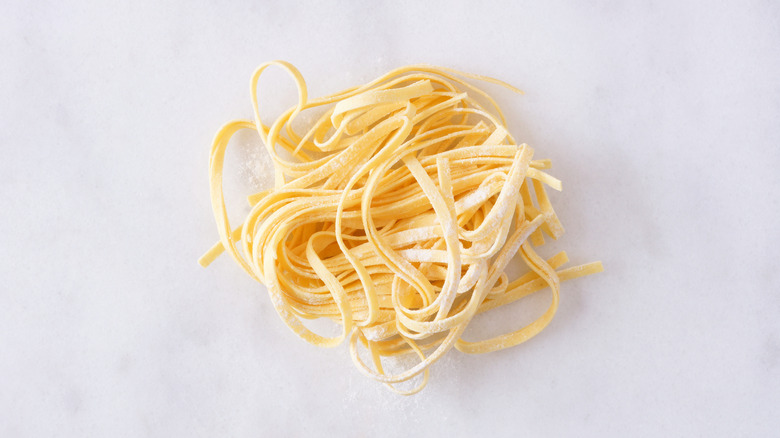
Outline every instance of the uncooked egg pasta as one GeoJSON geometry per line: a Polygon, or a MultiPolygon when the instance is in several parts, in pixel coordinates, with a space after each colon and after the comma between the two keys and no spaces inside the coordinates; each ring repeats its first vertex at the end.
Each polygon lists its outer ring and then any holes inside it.
{"type": "Polygon", "coordinates": [[[250,80],[255,120],[234,120],[221,127],[214,140],[209,163],[211,198],[220,241],[198,261],[204,268],[225,250],[253,278],[266,286],[276,311],[293,332],[314,345],[332,347],[348,341],[352,359],[361,372],[403,394],[414,394],[427,384],[430,366],[453,348],[466,353],[484,353],[511,347],[532,338],[550,323],[557,309],[561,282],[603,270],[600,262],[562,269],[568,257],[562,252],[545,261],[534,249],[544,244],[544,234],[556,240],[564,231],[544,187],[561,190],[561,182],[544,171],[551,167],[550,161],[534,159],[531,146],[517,143],[507,129],[504,116],[494,99],[465,79],[493,82],[518,92],[514,87],[494,79],[427,65],[414,65],[396,69],[370,82],[317,99],[309,99],[303,76],[288,62],[274,61],[260,66],[250,80]],[[233,229],[228,219],[222,185],[225,151],[232,135],[242,129],[257,130],[275,165],[274,188],[248,197],[252,208],[241,225],[233,229]],[[465,340],[463,334],[474,316],[548,288],[553,298],[548,309],[529,325],[489,340],[465,340]],[[260,76],[271,65],[287,71],[298,87],[298,102],[268,126],[260,120],[257,90],[260,76]],[[329,337],[312,332],[300,319],[328,318],[342,327],[339,336],[329,337]],[[386,373],[383,358],[412,354],[419,360],[403,372],[386,373]],[[326,110],[304,134],[292,126],[303,111],[316,108],[326,110]],[[504,270],[517,253],[530,271],[511,282],[504,270]],[[414,389],[403,391],[394,385],[421,376],[414,389]]]}

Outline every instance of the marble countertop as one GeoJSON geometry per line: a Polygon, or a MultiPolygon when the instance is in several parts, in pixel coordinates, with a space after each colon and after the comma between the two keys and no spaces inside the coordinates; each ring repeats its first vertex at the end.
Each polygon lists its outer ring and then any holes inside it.
{"type": "MultiPolygon", "coordinates": [[[[4,2],[0,9],[0,206],[0,260],[0,436],[601,436],[768,436],[778,432],[780,397],[780,172],[780,7],[774,2],[496,2],[278,2],[138,2],[4,2]],[[567,231],[556,247],[565,248],[574,264],[602,259],[607,272],[563,285],[559,313],[544,333],[519,347],[476,357],[453,352],[433,366],[430,385],[418,396],[403,398],[362,376],[351,364],[346,346],[321,350],[298,340],[276,316],[266,292],[225,257],[204,271],[194,262],[217,238],[208,196],[207,167],[211,137],[224,121],[251,116],[248,79],[257,64],[283,58],[299,66],[314,97],[365,81],[393,67],[424,61],[501,78],[526,90],[522,97],[488,86],[506,110],[512,132],[554,163],[551,173],[564,181],[564,191],[552,197],[567,231]]],[[[239,138],[232,190],[238,193],[270,184],[265,155],[255,150],[257,138],[239,138]]],[[[549,297],[540,296],[475,324],[486,335],[514,326],[545,307],[549,297]]],[[[295,90],[278,75],[279,85],[266,88],[269,114],[291,104],[295,90]]]]}

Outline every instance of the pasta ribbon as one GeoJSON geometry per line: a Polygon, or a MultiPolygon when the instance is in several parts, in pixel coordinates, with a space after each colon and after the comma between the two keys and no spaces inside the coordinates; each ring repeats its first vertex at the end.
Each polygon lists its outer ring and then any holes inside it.
{"type": "Polygon", "coordinates": [[[600,261],[566,269],[567,256],[563,252],[545,260],[534,249],[544,243],[544,234],[556,240],[564,231],[545,189],[561,190],[561,181],[546,173],[551,161],[535,159],[532,147],[517,143],[507,129],[503,112],[491,97],[465,79],[478,79],[521,91],[498,80],[427,65],[400,67],[370,82],[323,97],[310,100],[302,74],[288,62],[276,61],[261,65],[252,76],[251,91],[255,119],[230,121],[219,130],[212,145],[209,167],[211,200],[220,240],[198,262],[205,267],[225,251],[253,278],[266,286],[278,316],[301,338],[317,346],[332,347],[347,341],[355,365],[364,374],[403,394],[414,394],[427,384],[430,366],[453,348],[466,353],[483,353],[511,347],[534,337],[550,323],[558,307],[560,282],[603,271],[600,261]],[[230,137],[243,128],[257,131],[274,163],[274,188],[248,197],[252,208],[241,225],[235,226],[228,221],[222,182],[224,158],[230,137]],[[466,341],[462,335],[474,316],[546,289],[553,295],[549,308],[533,322],[510,333],[484,340],[466,341]],[[257,90],[261,74],[272,65],[286,70],[298,87],[298,101],[269,125],[260,120],[257,90]],[[342,327],[336,337],[323,336],[304,326],[302,319],[328,318],[342,327]],[[415,364],[398,373],[387,372],[382,360],[403,355],[418,358],[415,364]],[[302,112],[317,108],[325,112],[302,133],[292,127],[302,112]],[[504,269],[517,254],[529,271],[511,282],[504,269]],[[404,391],[393,385],[421,376],[416,388],[404,391]]]}

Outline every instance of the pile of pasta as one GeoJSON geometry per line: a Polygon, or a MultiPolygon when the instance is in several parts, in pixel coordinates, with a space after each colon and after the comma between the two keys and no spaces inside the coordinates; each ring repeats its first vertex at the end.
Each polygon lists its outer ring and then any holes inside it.
{"type": "Polygon", "coordinates": [[[534,159],[532,147],[515,141],[495,100],[466,80],[476,79],[518,89],[494,79],[421,64],[396,69],[368,83],[311,100],[301,73],[288,62],[276,61],[261,65],[250,81],[255,120],[235,120],[223,126],[214,139],[209,165],[211,198],[220,241],[199,260],[204,267],[226,250],[251,277],[266,286],[277,313],[295,334],[316,346],[333,347],[347,340],[353,361],[361,372],[403,394],[414,394],[427,384],[430,366],[453,348],[466,353],[484,353],[515,346],[534,336],[549,324],[558,308],[560,282],[603,270],[600,262],[562,269],[568,257],[562,252],[546,260],[535,251],[548,238],[557,239],[564,231],[545,189],[561,190],[561,182],[545,172],[551,161],[534,159]],[[275,188],[248,196],[251,209],[242,224],[234,228],[228,220],[222,182],[225,153],[231,136],[241,129],[256,129],[275,164],[275,188]],[[531,324],[492,339],[467,341],[462,335],[474,316],[546,289],[553,295],[549,308],[531,324]],[[272,64],[286,70],[298,86],[298,101],[268,126],[261,121],[257,91],[260,76],[272,64]],[[340,335],[333,337],[319,335],[305,326],[301,319],[328,318],[341,326],[340,335]],[[293,123],[303,111],[318,108],[325,111],[304,133],[294,130],[293,123]],[[385,358],[411,354],[416,361],[400,372],[386,372],[385,358]],[[517,254],[528,267],[528,273],[510,281],[504,269],[517,254]],[[411,390],[400,390],[397,384],[420,376],[411,390]]]}

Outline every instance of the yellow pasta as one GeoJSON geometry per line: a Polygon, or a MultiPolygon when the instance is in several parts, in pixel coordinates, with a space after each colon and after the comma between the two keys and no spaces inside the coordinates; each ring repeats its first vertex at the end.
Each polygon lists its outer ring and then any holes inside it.
{"type": "Polygon", "coordinates": [[[517,143],[506,128],[505,118],[494,99],[465,79],[493,82],[518,92],[515,88],[498,80],[426,65],[413,65],[396,69],[370,82],[323,98],[309,99],[303,76],[288,62],[277,61],[264,64],[252,75],[251,90],[255,119],[230,121],[219,130],[213,144],[209,165],[212,204],[220,241],[198,261],[204,268],[225,250],[253,278],[266,286],[279,317],[299,336],[314,345],[332,347],[348,341],[352,358],[360,372],[403,394],[414,394],[427,384],[430,366],[453,348],[466,353],[483,353],[514,346],[538,334],[552,319],[558,306],[560,282],[602,271],[600,262],[562,269],[568,258],[562,252],[545,261],[534,248],[544,244],[543,233],[556,240],[564,231],[544,188],[561,189],[561,182],[544,171],[552,165],[549,160],[534,160],[532,147],[517,143]],[[249,196],[251,210],[241,225],[234,229],[228,221],[222,187],[223,160],[230,137],[241,128],[257,130],[275,165],[275,188],[249,196]],[[529,325],[490,340],[468,341],[461,336],[474,316],[548,288],[553,300],[547,311],[529,325]],[[257,87],[260,76],[268,66],[282,67],[298,85],[298,102],[268,126],[260,120],[257,87]],[[340,335],[327,338],[308,329],[300,319],[328,318],[341,326],[340,335]],[[401,355],[415,355],[418,363],[399,373],[386,373],[381,359],[401,355]],[[319,107],[326,111],[304,134],[293,129],[293,121],[305,110],[319,107]],[[530,271],[512,282],[503,270],[518,253],[530,271]],[[416,388],[403,392],[394,385],[422,375],[416,388]],[[362,359],[359,349],[367,350],[368,363],[362,359]]]}

